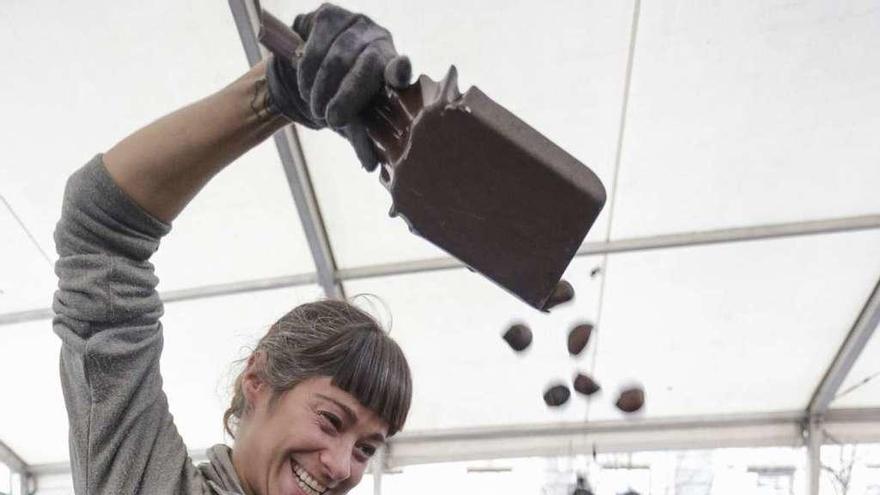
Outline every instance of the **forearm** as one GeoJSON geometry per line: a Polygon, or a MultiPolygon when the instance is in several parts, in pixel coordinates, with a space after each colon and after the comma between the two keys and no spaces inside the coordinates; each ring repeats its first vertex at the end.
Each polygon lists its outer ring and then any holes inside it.
{"type": "Polygon", "coordinates": [[[161,118],[122,140],[104,155],[104,163],[114,180],[137,204],[162,221],[170,222],[217,172],[288,123],[285,117],[271,114],[265,108],[267,91],[265,81],[265,63],[260,63],[236,81],[216,93],[161,118]]]}

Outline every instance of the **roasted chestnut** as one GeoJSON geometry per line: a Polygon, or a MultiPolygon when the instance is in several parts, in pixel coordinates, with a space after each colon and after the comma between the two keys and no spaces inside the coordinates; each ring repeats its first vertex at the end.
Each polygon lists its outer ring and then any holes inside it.
{"type": "Polygon", "coordinates": [[[592,395],[601,390],[601,386],[590,377],[583,373],[579,373],[574,377],[573,386],[574,390],[581,394],[588,396],[592,395]]]}
{"type": "Polygon", "coordinates": [[[589,340],[594,327],[589,323],[581,323],[583,324],[576,325],[570,332],[568,336],[568,350],[571,355],[575,356],[581,353],[586,346],[589,340]]]}
{"type": "Polygon", "coordinates": [[[543,309],[547,311],[556,306],[573,300],[575,295],[573,287],[570,283],[564,280],[560,280],[554,289],[552,293],[544,305],[543,309]]]}
{"type": "Polygon", "coordinates": [[[551,407],[558,407],[566,403],[570,397],[571,393],[568,387],[560,384],[552,386],[546,390],[543,396],[544,402],[551,407]]]}
{"type": "Polygon", "coordinates": [[[643,407],[645,398],[644,390],[638,386],[622,389],[615,404],[617,408],[626,413],[632,413],[638,411],[643,407]]]}
{"type": "Polygon", "coordinates": [[[514,324],[503,334],[503,338],[510,346],[515,351],[520,352],[529,347],[532,341],[532,332],[525,324],[514,324]]]}

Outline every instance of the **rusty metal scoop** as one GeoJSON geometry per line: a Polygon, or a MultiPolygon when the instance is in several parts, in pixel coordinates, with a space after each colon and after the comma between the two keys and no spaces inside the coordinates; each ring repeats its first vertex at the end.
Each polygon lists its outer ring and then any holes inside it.
{"type": "MultiPolygon", "coordinates": [[[[398,90],[386,87],[362,116],[383,162],[379,179],[393,197],[391,215],[402,217],[413,231],[541,311],[602,208],[606,198],[605,189],[594,172],[473,86],[462,95],[457,86],[457,72],[454,66],[439,83],[423,75],[409,88],[398,90]]],[[[304,41],[283,23],[261,9],[260,42],[277,56],[295,58],[304,41]]]]}

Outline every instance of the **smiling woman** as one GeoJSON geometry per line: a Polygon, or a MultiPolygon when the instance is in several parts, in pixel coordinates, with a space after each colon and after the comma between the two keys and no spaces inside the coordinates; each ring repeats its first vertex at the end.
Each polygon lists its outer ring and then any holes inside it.
{"type": "Polygon", "coordinates": [[[401,350],[370,316],[349,304],[338,301],[322,301],[299,306],[279,320],[260,341],[236,383],[232,404],[223,417],[227,431],[236,438],[233,460],[243,480],[262,479],[265,486],[298,484],[308,495],[323,493],[330,489],[345,492],[359,482],[370,459],[387,438],[402,429],[411,401],[411,381],[409,368],[401,350]],[[266,472],[264,468],[275,465],[275,469],[266,472]]]}
{"type": "Polygon", "coordinates": [[[308,379],[281,396],[276,404],[272,405],[271,391],[261,390],[259,383],[246,383],[247,392],[253,395],[253,404],[248,421],[243,423],[233,454],[233,461],[240,473],[245,491],[256,493],[274,493],[272,487],[278,488],[278,493],[296,493],[297,487],[308,495],[331,493],[345,493],[358,484],[371,457],[384,442],[388,432],[388,424],[374,412],[334,385],[328,377],[308,379]]]}
{"type": "Polygon", "coordinates": [[[222,419],[235,440],[233,449],[221,444],[208,450],[209,463],[194,467],[170,414],[159,369],[162,346],[162,303],[156,290],[158,280],[149,261],[176,216],[217,172],[292,120],[316,129],[330,125],[352,143],[364,168],[375,167],[373,151],[357,116],[384,84],[407,85],[410,71],[407,58],[397,55],[389,33],[369,19],[326,4],[315,12],[298,18],[293,26],[306,41],[304,56],[296,60],[273,59],[260,64],[222,90],[154,122],[93,159],[68,179],[61,216],[55,232],[59,286],[54,302],[54,330],[62,340],[61,375],[70,426],[71,469],[77,494],[105,493],[295,495],[343,494],[359,483],[372,454],[404,425],[412,396],[410,370],[401,349],[370,316],[344,301],[322,301],[299,306],[280,319],[260,341],[236,383],[232,404],[222,419]]]}

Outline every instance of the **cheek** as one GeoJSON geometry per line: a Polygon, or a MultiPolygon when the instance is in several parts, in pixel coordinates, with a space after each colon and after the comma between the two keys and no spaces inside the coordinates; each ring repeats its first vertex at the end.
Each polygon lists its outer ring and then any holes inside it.
{"type": "Polygon", "coordinates": [[[355,460],[352,460],[351,472],[351,476],[349,479],[351,488],[357,485],[361,482],[365,471],[367,467],[367,464],[363,464],[355,460]]]}
{"type": "Polygon", "coordinates": [[[275,432],[275,436],[272,440],[281,448],[287,451],[291,451],[303,453],[310,452],[317,452],[327,450],[334,450],[336,446],[333,437],[323,430],[320,425],[313,421],[306,419],[300,421],[282,424],[275,432]]]}

